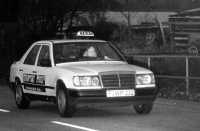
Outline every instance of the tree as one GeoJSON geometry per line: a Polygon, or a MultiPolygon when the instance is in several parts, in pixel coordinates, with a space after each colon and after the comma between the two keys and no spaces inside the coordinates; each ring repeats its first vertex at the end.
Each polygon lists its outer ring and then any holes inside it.
{"type": "Polygon", "coordinates": [[[118,25],[112,22],[107,22],[106,19],[101,19],[100,21],[96,22],[96,24],[94,26],[93,31],[95,35],[96,38],[108,41],[108,39],[109,41],[111,37],[113,33],[113,32],[119,28],[118,25]]]}
{"type": "Polygon", "coordinates": [[[29,34],[31,33],[36,34],[43,33],[43,35],[40,35],[44,38],[48,38],[49,36],[48,37],[49,32],[52,32],[52,34],[56,31],[57,31],[60,26],[62,26],[63,16],[64,15],[63,12],[68,11],[64,9],[65,4],[67,7],[67,3],[60,0],[55,1],[53,0],[37,0],[39,1],[33,0],[20,0],[19,9],[19,15],[18,19],[20,23],[21,29],[22,29],[26,32],[22,35],[24,36],[24,34],[29,34]]]}
{"type": "Polygon", "coordinates": [[[121,11],[120,11],[123,16],[127,21],[127,25],[129,29],[131,25],[131,22],[133,19],[137,14],[137,12],[133,12],[132,9],[132,7],[133,9],[136,1],[137,0],[119,0],[121,1],[117,1],[121,4],[121,11]]]}
{"type": "Polygon", "coordinates": [[[82,18],[85,20],[83,21],[87,20],[87,23],[91,25],[93,25],[97,22],[103,19],[106,19],[106,14],[108,11],[112,11],[118,9],[119,7],[119,5],[117,1],[115,0],[85,0],[85,6],[81,7],[80,9],[83,13],[88,14],[82,18]]]}
{"type": "Polygon", "coordinates": [[[70,32],[73,22],[72,24],[73,20],[73,19],[77,11],[78,10],[82,0],[78,0],[76,3],[75,7],[71,12],[70,18],[69,22],[70,20],[68,27],[68,29],[66,33],[68,34],[70,32]]]}

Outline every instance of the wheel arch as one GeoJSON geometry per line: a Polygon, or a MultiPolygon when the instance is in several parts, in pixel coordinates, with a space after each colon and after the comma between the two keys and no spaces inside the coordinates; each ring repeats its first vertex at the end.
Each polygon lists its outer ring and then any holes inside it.
{"type": "Polygon", "coordinates": [[[9,84],[9,88],[13,91],[14,94],[16,89],[17,84],[20,84],[21,82],[20,78],[19,77],[15,77],[15,78],[14,82],[10,82],[9,84]]]}
{"type": "Polygon", "coordinates": [[[66,93],[67,93],[67,97],[70,98],[69,95],[67,88],[63,80],[59,79],[56,81],[56,97],[58,93],[59,88],[60,89],[61,88],[65,89],[66,93]]]}
{"type": "Polygon", "coordinates": [[[15,77],[15,83],[16,85],[21,83],[21,81],[19,77],[15,77]]]}

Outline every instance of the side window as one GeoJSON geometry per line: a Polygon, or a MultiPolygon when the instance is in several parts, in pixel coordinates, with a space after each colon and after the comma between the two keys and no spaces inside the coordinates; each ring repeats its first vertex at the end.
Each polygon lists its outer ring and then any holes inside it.
{"type": "Polygon", "coordinates": [[[24,62],[24,64],[30,65],[34,65],[35,63],[36,58],[40,47],[40,45],[35,45],[29,53],[26,58],[24,62]]]}
{"type": "Polygon", "coordinates": [[[50,49],[48,45],[43,45],[40,52],[38,60],[38,62],[37,66],[41,66],[41,62],[44,61],[42,62],[50,60],[50,49]]]}

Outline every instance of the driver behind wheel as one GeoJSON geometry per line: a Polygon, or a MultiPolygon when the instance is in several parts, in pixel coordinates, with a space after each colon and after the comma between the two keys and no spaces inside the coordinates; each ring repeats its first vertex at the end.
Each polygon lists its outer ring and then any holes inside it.
{"type": "Polygon", "coordinates": [[[87,49],[88,50],[84,52],[83,56],[92,57],[97,57],[97,54],[95,48],[93,46],[89,46],[91,47],[87,49]]]}

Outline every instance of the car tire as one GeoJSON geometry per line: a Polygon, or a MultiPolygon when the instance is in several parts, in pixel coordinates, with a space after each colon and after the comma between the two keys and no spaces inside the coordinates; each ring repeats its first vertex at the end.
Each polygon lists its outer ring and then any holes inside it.
{"type": "Polygon", "coordinates": [[[15,93],[15,100],[16,104],[19,109],[28,109],[30,105],[30,101],[28,100],[27,99],[24,93],[23,92],[21,84],[17,84],[16,86],[15,93]]]}
{"type": "Polygon", "coordinates": [[[58,88],[57,99],[57,105],[59,112],[62,117],[66,117],[68,118],[73,117],[76,111],[76,105],[73,105],[69,98],[68,98],[66,89],[62,88],[60,88],[59,90],[58,88]]]}
{"type": "Polygon", "coordinates": [[[153,107],[153,103],[147,103],[143,104],[139,104],[135,105],[134,106],[135,111],[139,114],[149,114],[151,111],[153,107]]]}

